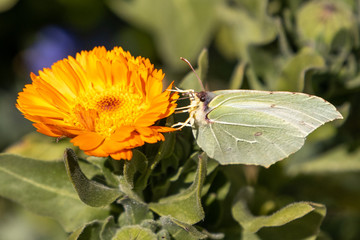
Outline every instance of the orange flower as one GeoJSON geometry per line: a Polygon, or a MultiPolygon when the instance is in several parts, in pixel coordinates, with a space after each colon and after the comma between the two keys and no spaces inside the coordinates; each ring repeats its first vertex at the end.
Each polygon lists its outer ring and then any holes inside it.
{"type": "MultiPolygon", "coordinates": [[[[75,59],[70,56],[53,64],[51,68],[46,68],[39,72],[39,76],[31,73],[32,84],[27,84],[18,97],[16,106],[28,120],[33,121],[37,131],[49,136],[58,137],[66,136],[72,138],[71,142],[89,155],[103,157],[110,156],[114,159],[132,159],[132,153],[131,149],[142,145],[146,142],[153,143],[164,139],[162,132],[175,131],[172,127],[152,126],[157,120],[167,117],[173,113],[176,105],[178,94],[167,91],[162,92],[162,82],[164,75],[161,70],[155,69],[148,59],[140,57],[135,58],[129,53],[118,47],[108,52],[104,47],[97,47],[90,51],[83,51],[77,54],[75,59]]],[[[172,88],[172,83],[168,88],[172,88]]]]}

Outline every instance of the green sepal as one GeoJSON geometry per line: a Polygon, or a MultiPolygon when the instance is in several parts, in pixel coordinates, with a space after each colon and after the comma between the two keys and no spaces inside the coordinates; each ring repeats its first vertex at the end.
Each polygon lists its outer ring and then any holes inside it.
{"type": "Polygon", "coordinates": [[[64,159],[66,170],[71,181],[81,200],[88,205],[94,207],[103,207],[108,205],[114,201],[123,194],[117,189],[111,188],[88,179],[83,173],[80,168],[78,163],[78,159],[74,151],[69,148],[65,150],[64,159]]]}

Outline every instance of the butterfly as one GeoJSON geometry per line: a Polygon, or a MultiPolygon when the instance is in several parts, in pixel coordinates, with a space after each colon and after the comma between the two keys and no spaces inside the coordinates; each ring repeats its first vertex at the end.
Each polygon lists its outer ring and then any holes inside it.
{"type": "Polygon", "coordinates": [[[216,160],[221,164],[240,164],[259,165],[267,167],[297,151],[303,146],[307,135],[327,122],[343,118],[333,105],[319,97],[303,93],[279,91],[235,90],[223,90],[210,92],[206,91],[196,92],[192,90],[181,90],[176,91],[184,92],[189,95],[191,105],[178,109],[182,112],[189,112],[189,118],[183,123],[176,123],[178,127],[191,126],[194,137],[199,147],[210,157],[216,160]]]}

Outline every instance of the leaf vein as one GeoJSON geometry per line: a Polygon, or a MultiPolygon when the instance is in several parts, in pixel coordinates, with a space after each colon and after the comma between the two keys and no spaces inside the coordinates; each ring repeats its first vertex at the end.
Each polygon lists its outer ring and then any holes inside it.
{"type": "Polygon", "coordinates": [[[37,187],[53,193],[74,199],[78,200],[78,199],[77,195],[69,193],[70,192],[63,191],[59,189],[53,188],[39,183],[15,173],[8,170],[6,168],[0,167],[0,170],[7,174],[19,179],[23,181],[33,185],[37,187]]]}

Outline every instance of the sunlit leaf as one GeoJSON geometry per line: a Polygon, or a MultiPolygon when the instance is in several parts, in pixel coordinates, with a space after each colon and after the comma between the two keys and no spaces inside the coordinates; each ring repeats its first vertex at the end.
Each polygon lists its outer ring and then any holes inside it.
{"type": "Polygon", "coordinates": [[[146,228],[144,228],[139,225],[130,225],[132,226],[127,226],[123,227],[119,230],[117,232],[113,238],[112,240],[141,240],[157,240],[157,237],[155,233],[154,233],[150,230],[146,228]]]}

